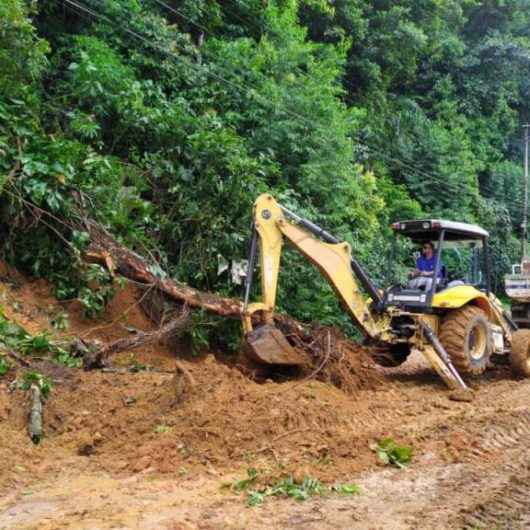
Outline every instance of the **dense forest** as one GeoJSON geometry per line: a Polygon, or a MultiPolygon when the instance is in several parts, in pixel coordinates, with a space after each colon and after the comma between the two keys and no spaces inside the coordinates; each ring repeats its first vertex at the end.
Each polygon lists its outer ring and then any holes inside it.
{"type": "MultiPolygon", "coordinates": [[[[520,254],[523,188],[521,127],[530,117],[530,0],[82,0],[3,0],[0,4],[0,173],[3,258],[21,270],[51,280],[60,299],[80,298],[89,314],[98,314],[114,291],[113,280],[101,266],[84,264],[80,257],[89,239],[80,220],[87,216],[98,220],[130,248],[151,259],[153,270],[201,288],[239,296],[242,288],[232,285],[226,273],[218,274],[219,262],[246,257],[252,204],[259,192],[270,191],[284,203],[349,241],[359,259],[379,282],[385,283],[391,224],[396,219],[439,216],[481,224],[492,233],[494,288],[502,291],[502,275],[520,254]]],[[[335,323],[339,317],[333,295],[309,266],[293,254],[282,271],[280,306],[301,319],[335,323]]]]}

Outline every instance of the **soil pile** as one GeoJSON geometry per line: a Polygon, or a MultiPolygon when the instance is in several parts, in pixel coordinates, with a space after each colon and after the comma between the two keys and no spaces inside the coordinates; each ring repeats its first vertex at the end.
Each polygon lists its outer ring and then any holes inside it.
{"type": "Polygon", "coordinates": [[[334,386],[314,381],[258,384],[249,380],[237,369],[221,365],[211,355],[195,363],[180,361],[181,370],[174,375],[153,373],[123,374],[90,373],[67,383],[50,400],[46,408],[46,421],[48,437],[72,454],[87,454],[109,471],[139,472],[149,469],[162,473],[183,472],[197,466],[225,468],[235,464],[273,458],[287,469],[299,469],[301,465],[318,467],[321,462],[344,459],[356,455],[356,435],[362,448],[366,450],[366,433],[356,432],[350,399],[334,386]]]}
{"type": "Polygon", "coordinates": [[[385,381],[383,375],[378,371],[374,362],[367,351],[347,338],[338,328],[332,327],[315,326],[297,335],[290,332],[289,340],[294,342],[295,346],[304,351],[310,360],[311,370],[306,369],[305,378],[317,380],[332,384],[344,392],[353,395],[362,390],[375,390],[385,381]]]}
{"type": "MultiPolygon", "coordinates": [[[[289,338],[311,358],[312,367],[304,374],[275,374],[275,380],[252,381],[220,356],[208,355],[193,360],[183,346],[152,344],[112,357],[118,372],[84,372],[44,360],[32,360],[32,367],[55,382],[44,408],[44,440],[36,447],[27,434],[28,395],[11,382],[21,377],[26,368],[19,366],[0,379],[0,493],[5,509],[0,520],[18,528],[44,528],[43,521],[48,516],[51,527],[164,527],[160,521],[176,521],[167,528],[217,528],[234,527],[228,520],[241,522],[239,528],[303,527],[333,528],[398,527],[403,528],[455,528],[523,523],[528,495],[525,454],[529,433],[528,380],[514,380],[509,367],[496,367],[474,385],[477,398],[471,403],[448,401],[443,384],[421,357],[413,355],[399,369],[375,369],[366,352],[334,330],[317,328],[295,332],[289,338]],[[359,483],[363,493],[353,498],[340,497],[297,503],[287,500],[249,510],[242,497],[220,489],[222,483],[244,478],[251,467],[259,470],[259,480],[272,484],[287,475],[315,477],[326,483],[359,483]],[[414,449],[413,461],[408,469],[376,469],[380,461],[370,447],[374,442],[388,437],[414,449]],[[133,374],[123,368],[142,364],[149,368],[133,374]],[[461,494],[454,500],[455,483],[461,494]]],[[[138,307],[138,295],[131,286],[118,293],[106,314],[97,322],[85,320],[76,304],[57,304],[44,282],[30,282],[17,275],[10,275],[0,284],[4,311],[34,333],[47,329],[57,336],[80,336],[105,341],[126,337],[137,329],[148,331],[154,327],[138,307]],[[50,321],[59,310],[67,311],[71,327],[57,334],[50,321]]]]}
{"type": "MultiPolygon", "coordinates": [[[[2,447],[9,451],[13,461],[24,462],[23,472],[38,476],[45,459],[47,468],[60,465],[70,458],[88,457],[91,464],[113,472],[140,472],[148,470],[164,473],[186,473],[196,467],[210,469],[274,461],[286,471],[310,467],[315,475],[325,475],[327,466],[333,460],[335,475],[342,461],[348,470],[362,464],[362,459],[351,460],[359,448],[366,455],[370,433],[358,429],[350,396],[378,388],[383,379],[364,350],[345,339],[337,329],[316,328],[296,334],[294,341],[311,357],[312,367],[293,380],[254,382],[235,367],[221,362],[212,354],[190,360],[189,352],[176,350],[179,345],[150,344],[134,352],[124,352],[112,358],[117,367],[142,364],[154,369],[131,373],[84,372],[41,361],[32,366],[56,382],[44,409],[45,438],[41,446],[33,447],[26,434],[27,397],[22,390],[7,387],[18,374],[14,372],[2,382],[0,410],[2,447]],[[184,354],[189,360],[175,360],[184,354]]],[[[103,316],[97,321],[84,319],[81,306],[74,302],[60,304],[54,299],[46,282],[28,280],[15,272],[5,269],[9,281],[2,284],[8,315],[33,333],[49,330],[58,338],[82,337],[107,342],[124,337],[136,330],[148,331],[156,327],[139,306],[144,293],[131,285],[119,291],[103,316]],[[50,321],[59,310],[68,313],[69,329],[63,332],[54,331],[50,321]]],[[[6,464],[4,477],[15,481],[19,471],[6,464]]]]}

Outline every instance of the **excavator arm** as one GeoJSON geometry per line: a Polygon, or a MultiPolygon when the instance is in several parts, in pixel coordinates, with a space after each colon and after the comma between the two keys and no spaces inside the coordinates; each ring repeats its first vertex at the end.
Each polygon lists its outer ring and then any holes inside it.
{"type": "MultiPolygon", "coordinates": [[[[243,320],[248,355],[258,362],[267,364],[302,365],[308,361],[291,346],[281,332],[274,325],[274,314],[282,248],[285,240],[317,267],[332,287],[345,309],[365,336],[375,343],[391,345],[396,343],[396,337],[390,329],[390,314],[385,310],[381,292],[375,286],[352,254],[350,244],[341,241],[310,221],[302,218],[281,205],[270,194],[262,194],[256,201],[254,207],[253,230],[247,275],[243,320]],[[260,261],[262,301],[255,303],[249,303],[255,265],[259,254],[260,261]],[[370,298],[369,300],[360,289],[359,283],[370,298]]],[[[410,318],[416,318],[417,332],[409,340],[410,348],[419,350],[451,389],[468,389],[430,326],[437,321],[434,316],[405,314],[410,318]]]]}
{"type": "Polygon", "coordinates": [[[344,307],[358,327],[368,337],[375,340],[381,340],[383,331],[376,321],[377,314],[372,308],[382,304],[381,294],[373,284],[357,261],[353,258],[350,245],[346,242],[341,242],[313,223],[294,214],[281,205],[269,194],[263,194],[256,200],[254,208],[254,224],[247,277],[243,323],[247,340],[257,360],[271,364],[298,364],[302,363],[280,332],[273,327],[273,321],[282,248],[285,239],[297,250],[318,268],[331,285],[344,307]],[[262,302],[249,303],[254,268],[258,253],[260,262],[262,302]],[[356,280],[356,276],[372,299],[371,304],[366,300],[356,280]],[[253,324],[258,313],[260,317],[260,328],[255,330],[253,324]]]}

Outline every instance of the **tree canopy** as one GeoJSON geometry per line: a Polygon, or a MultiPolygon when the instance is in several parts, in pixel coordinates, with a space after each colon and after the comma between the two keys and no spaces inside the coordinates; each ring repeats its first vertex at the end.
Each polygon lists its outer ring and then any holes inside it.
{"type": "MultiPolygon", "coordinates": [[[[518,256],[522,216],[521,125],[530,117],[530,0],[335,0],[50,0],[43,2],[4,0],[0,6],[0,173],[3,252],[6,259],[33,274],[50,278],[61,298],[79,297],[91,312],[100,310],[110,295],[108,274],[98,267],[84,265],[79,257],[88,239],[77,221],[85,214],[97,219],[130,247],[148,255],[163,269],[194,286],[237,294],[227,275],[218,275],[219,259],[242,259],[246,256],[252,202],[264,190],[351,242],[356,254],[377,281],[385,282],[391,221],[425,215],[479,223],[492,233],[495,287],[502,290],[502,275],[518,256]]],[[[299,318],[338,322],[336,302],[331,292],[301,258],[289,255],[282,273],[280,305],[299,318]]]]}

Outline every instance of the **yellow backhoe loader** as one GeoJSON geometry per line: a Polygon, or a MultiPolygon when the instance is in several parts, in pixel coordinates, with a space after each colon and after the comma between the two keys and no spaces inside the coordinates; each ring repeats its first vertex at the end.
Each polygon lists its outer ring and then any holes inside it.
{"type": "Polygon", "coordinates": [[[403,362],[412,351],[419,351],[451,389],[467,389],[464,376],[479,375],[485,371],[493,354],[509,355],[514,372],[530,377],[530,331],[519,331],[491,290],[488,254],[488,233],[480,227],[470,224],[434,219],[395,222],[392,227],[397,235],[404,236],[416,243],[434,242],[436,246],[434,268],[430,281],[421,286],[395,285],[385,290],[378,289],[355,257],[349,244],[340,241],[317,225],[282,206],[270,194],[262,194],[254,203],[253,230],[246,281],[243,324],[249,354],[256,362],[277,365],[299,365],[307,362],[274,325],[274,315],[282,246],[285,240],[317,267],[332,286],[342,305],[369,343],[386,352],[387,365],[397,366],[403,362]],[[249,304],[255,266],[259,255],[262,301],[249,304]],[[447,269],[455,269],[452,278],[447,269]]]}

